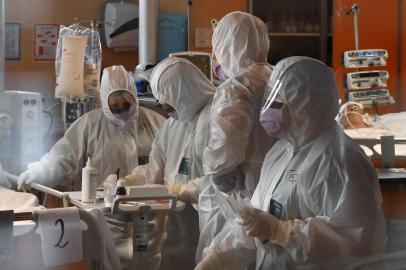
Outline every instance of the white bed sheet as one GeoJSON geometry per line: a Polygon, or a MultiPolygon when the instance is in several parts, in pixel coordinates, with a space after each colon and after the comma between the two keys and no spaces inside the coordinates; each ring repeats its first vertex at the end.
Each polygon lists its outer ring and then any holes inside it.
{"type": "MultiPolygon", "coordinates": [[[[354,139],[378,139],[382,136],[392,135],[396,138],[402,139],[406,139],[406,112],[402,112],[398,113],[393,113],[380,116],[373,127],[354,129],[348,129],[344,132],[349,136],[354,139]]],[[[406,157],[406,144],[395,144],[395,156],[401,156],[406,157]]],[[[376,153],[381,154],[381,144],[376,144],[373,148],[376,153]]],[[[372,150],[367,147],[362,147],[365,152],[368,156],[372,156],[372,150]]]]}

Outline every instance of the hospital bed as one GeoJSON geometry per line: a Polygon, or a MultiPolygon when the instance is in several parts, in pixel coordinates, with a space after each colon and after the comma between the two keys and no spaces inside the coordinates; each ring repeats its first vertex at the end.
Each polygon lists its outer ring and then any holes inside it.
{"type": "Polygon", "coordinates": [[[406,170],[404,165],[406,160],[406,112],[400,112],[379,116],[373,127],[353,129],[346,129],[345,133],[359,144],[369,158],[377,165],[377,160],[380,164],[377,170],[378,176],[381,182],[390,183],[406,183],[406,170]],[[389,137],[393,135],[393,139],[389,137]]]}

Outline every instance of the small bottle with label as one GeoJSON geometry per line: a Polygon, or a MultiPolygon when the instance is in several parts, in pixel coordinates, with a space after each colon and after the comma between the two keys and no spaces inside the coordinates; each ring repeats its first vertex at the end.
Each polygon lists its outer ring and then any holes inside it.
{"type": "Polygon", "coordinates": [[[126,196],[126,181],[123,179],[119,179],[117,183],[116,198],[121,198],[126,196]]]}
{"type": "Polygon", "coordinates": [[[89,156],[86,165],[87,166],[82,169],[82,186],[81,197],[81,201],[87,203],[92,203],[94,202],[96,197],[97,179],[97,171],[91,164],[91,160],[89,156]]]}

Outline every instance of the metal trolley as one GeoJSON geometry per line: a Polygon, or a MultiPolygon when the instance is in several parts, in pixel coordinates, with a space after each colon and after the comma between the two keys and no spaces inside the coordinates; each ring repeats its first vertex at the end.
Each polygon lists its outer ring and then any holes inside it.
{"type": "MultiPolygon", "coordinates": [[[[157,213],[168,213],[174,211],[181,211],[185,208],[185,204],[177,200],[176,196],[172,194],[161,196],[127,196],[115,199],[112,203],[111,207],[106,206],[103,200],[98,199],[93,203],[83,203],[81,200],[81,191],[67,192],[62,192],[34,183],[30,187],[45,193],[56,197],[62,199],[64,207],[67,207],[71,204],[81,209],[92,209],[96,208],[101,210],[108,217],[127,222],[132,222],[133,226],[133,251],[132,262],[133,268],[139,270],[148,269],[147,259],[148,241],[148,223],[157,213]]],[[[102,192],[97,191],[96,198],[102,198],[102,192]]]]}

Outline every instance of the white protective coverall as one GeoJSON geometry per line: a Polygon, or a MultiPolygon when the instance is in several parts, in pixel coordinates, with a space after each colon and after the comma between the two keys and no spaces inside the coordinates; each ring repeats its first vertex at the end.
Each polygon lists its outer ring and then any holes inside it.
{"type": "MultiPolygon", "coordinates": [[[[126,175],[139,164],[147,163],[153,140],[159,129],[163,125],[165,118],[153,111],[139,106],[134,83],[132,76],[121,66],[113,66],[104,69],[100,92],[102,108],[94,110],[82,116],[73,123],[62,138],[54,145],[50,152],[44,155],[39,162],[28,164],[28,170],[19,176],[19,182],[29,183],[33,182],[53,187],[59,185],[68,185],[75,181],[76,190],[81,190],[81,170],[85,165],[88,155],[91,155],[92,166],[98,170],[99,187],[108,176],[120,168],[120,175],[126,175]],[[111,111],[108,104],[109,95],[120,90],[128,91],[134,98],[136,107],[134,115],[126,121],[117,118],[111,111]]],[[[114,241],[120,256],[124,260],[131,260],[132,224],[109,219],[110,227],[114,241]]],[[[159,264],[156,254],[151,250],[154,263],[159,264]]],[[[150,224],[150,230],[157,230],[159,225],[150,224]]]]}
{"type": "Polygon", "coordinates": [[[204,266],[203,262],[213,258],[221,265],[221,269],[242,269],[255,259],[256,249],[256,269],[293,269],[300,265],[311,263],[324,263],[329,260],[344,260],[354,257],[376,254],[384,251],[386,244],[385,222],[381,205],[381,197],[376,172],[360,148],[343,132],[334,119],[338,111],[338,100],[334,75],[330,68],[318,61],[307,57],[290,57],[279,62],[274,69],[270,82],[271,95],[279,94],[285,102],[282,112],[283,121],[291,121],[291,127],[275,144],[266,156],[261,173],[261,177],[251,201],[252,206],[266,212],[283,221],[292,221],[293,226],[284,246],[272,241],[263,242],[256,238],[254,248],[249,250],[246,238],[246,245],[242,245],[243,238],[238,239],[227,226],[214,240],[207,256],[197,269],[214,269],[215,266],[204,266]]]}
{"type": "Polygon", "coordinates": [[[161,115],[146,108],[139,108],[132,77],[127,72],[122,66],[115,66],[104,69],[100,90],[102,109],[97,109],[85,114],[74,122],[59,141],[53,146],[49,153],[45,154],[40,161],[28,164],[28,170],[19,176],[20,180],[29,184],[33,182],[52,187],[59,185],[69,186],[74,180],[77,191],[81,189],[81,170],[85,166],[88,156],[91,155],[92,166],[96,168],[98,173],[99,185],[111,174],[120,168],[121,175],[127,175],[142,160],[146,160],[150,152],[153,139],[165,120],[161,115]],[[126,121],[117,118],[110,110],[108,103],[108,95],[120,90],[126,91],[134,97],[136,109],[132,118],[126,121]]]}
{"type": "MultiPolygon", "coordinates": [[[[147,183],[169,184],[178,183],[187,183],[192,181],[199,187],[204,178],[202,161],[203,151],[208,141],[210,128],[209,117],[212,100],[215,90],[212,84],[199,69],[186,59],[174,58],[168,58],[155,67],[151,76],[151,86],[153,94],[161,104],[167,104],[173,107],[178,115],[178,120],[169,118],[159,132],[153,143],[151,153],[149,157],[149,164],[137,167],[132,173],[143,174],[147,183]]],[[[167,243],[163,250],[163,265],[160,269],[193,269],[195,262],[195,256],[198,237],[198,218],[197,211],[188,203],[186,209],[178,213],[170,214],[167,235],[167,243]]],[[[160,237],[165,238],[165,231],[160,237]]]]}
{"type": "MultiPolygon", "coordinates": [[[[213,101],[211,113],[211,124],[210,141],[203,155],[205,174],[221,176],[231,172],[238,167],[244,175],[244,183],[236,183],[246,196],[251,197],[258,181],[263,160],[273,143],[259,123],[259,115],[262,101],[267,82],[273,69],[267,62],[267,56],[269,48],[269,41],[267,27],[258,17],[242,12],[232,12],[221,19],[214,31],[212,41],[213,51],[218,62],[229,79],[219,85],[213,101]]],[[[219,211],[219,207],[216,199],[211,181],[206,181],[199,198],[199,224],[201,232],[197,257],[199,262],[204,248],[208,246],[213,238],[221,229],[225,222],[219,211]]]]}

